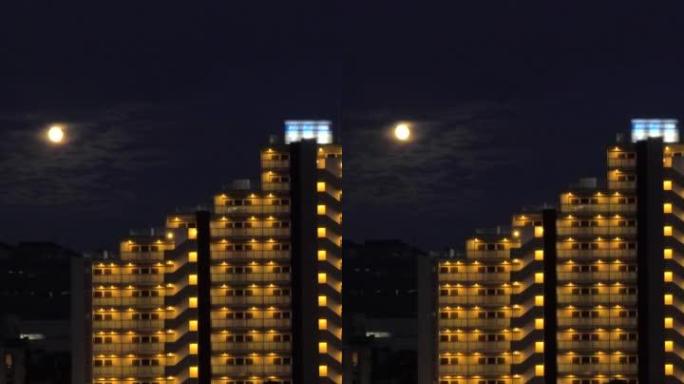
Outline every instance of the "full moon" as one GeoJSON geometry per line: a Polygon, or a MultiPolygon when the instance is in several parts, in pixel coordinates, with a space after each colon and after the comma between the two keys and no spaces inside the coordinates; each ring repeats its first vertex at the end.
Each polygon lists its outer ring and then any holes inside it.
{"type": "Polygon", "coordinates": [[[63,142],[65,135],[64,129],[62,127],[58,126],[51,126],[47,132],[47,137],[50,142],[58,144],[59,143],[63,142]]]}
{"type": "Polygon", "coordinates": [[[397,124],[394,130],[394,134],[396,138],[400,141],[408,141],[411,135],[411,131],[409,125],[405,123],[400,123],[398,124],[397,124]]]}

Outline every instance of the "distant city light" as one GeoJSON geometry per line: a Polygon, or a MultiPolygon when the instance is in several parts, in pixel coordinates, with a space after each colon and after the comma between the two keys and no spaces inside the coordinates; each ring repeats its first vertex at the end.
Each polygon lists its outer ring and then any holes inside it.
{"type": "Polygon", "coordinates": [[[58,144],[59,143],[63,142],[65,135],[64,129],[61,126],[55,125],[49,128],[47,132],[47,137],[50,142],[58,144]]]}
{"type": "Polygon", "coordinates": [[[396,138],[400,141],[406,141],[410,139],[411,133],[410,126],[406,123],[400,123],[398,124],[397,124],[394,130],[394,134],[396,138]]]}
{"type": "Polygon", "coordinates": [[[315,139],[318,144],[331,144],[333,141],[331,126],[331,122],[323,120],[319,121],[307,120],[289,120],[285,122],[285,144],[289,144],[297,141],[315,139]]]}
{"type": "Polygon", "coordinates": [[[664,143],[679,143],[678,120],[674,119],[632,119],[632,129],[631,133],[632,143],[650,138],[662,138],[664,143]]]}

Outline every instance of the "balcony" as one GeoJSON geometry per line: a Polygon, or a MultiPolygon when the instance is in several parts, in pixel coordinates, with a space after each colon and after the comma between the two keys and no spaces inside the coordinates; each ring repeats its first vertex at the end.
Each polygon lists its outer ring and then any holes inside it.
{"type": "Polygon", "coordinates": [[[215,295],[211,297],[211,305],[221,305],[225,306],[240,305],[258,306],[265,305],[289,305],[292,299],[288,296],[264,296],[260,295],[248,296],[225,296],[215,295]]]}
{"type": "Polygon", "coordinates": [[[583,341],[561,340],[558,343],[558,349],[577,352],[586,350],[591,351],[604,350],[602,351],[613,350],[619,350],[622,352],[631,352],[637,350],[637,341],[622,341],[616,340],[608,341],[610,340],[600,341],[583,341]]]}
{"type": "Polygon", "coordinates": [[[214,209],[216,214],[229,216],[234,215],[245,215],[286,214],[290,212],[290,208],[289,205],[276,205],[259,204],[255,205],[230,206],[220,205],[216,205],[214,209]]]}
{"type": "Polygon", "coordinates": [[[289,260],[290,256],[290,251],[284,250],[260,250],[238,251],[212,250],[211,255],[212,260],[248,261],[254,261],[263,260],[267,261],[272,260],[289,260]]]}
{"type": "Polygon", "coordinates": [[[290,228],[284,228],[261,227],[251,228],[220,228],[214,227],[211,232],[213,237],[244,237],[248,238],[271,237],[288,237],[290,234],[290,228]]]}
{"type": "Polygon", "coordinates": [[[253,353],[279,353],[277,354],[288,353],[291,351],[291,342],[269,342],[263,341],[261,342],[243,342],[239,343],[233,342],[212,342],[212,350],[216,353],[242,354],[253,353]]]}
{"type": "Polygon", "coordinates": [[[618,282],[625,283],[636,282],[637,276],[637,272],[617,272],[608,271],[604,272],[558,272],[558,280],[562,282],[575,282],[579,283],[588,282],[618,282]]]}
{"type": "Polygon", "coordinates": [[[637,324],[637,319],[635,318],[607,317],[607,316],[596,318],[575,318],[562,316],[558,316],[558,325],[561,327],[569,327],[573,328],[580,327],[593,327],[591,328],[600,327],[604,328],[611,327],[635,328],[637,324]]]}
{"type": "Polygon", "coordinates": [[[112,330],[116,329],[121,330],[149,331],[164,330],[164,320],[160,319],[155,320],[93,320],[93,330],[112,330]]]}
{"type": "Polygon", "coordinates": [[[126,274],[98,275],[92,274],[93,284],[133,284],[155,285],[162,284],[164,280],[164,275],[161,273],[157,274],[126,274]]]}
{"type": "Polygon", "coordinates": [[[439,305],[466,305],[468,304],[475,305],[498,306],[509,305],[510,301],[511,295],[484,296],[476,295],[461,295],[459,296],[439,296],[438,301],[439,305]]]}
{"type": "Polygon", "coordinates": [[[251,365],[233,366],[222,364],[216,364],[212,363],[212,374],[217,375],[224,375],[234,377],[268,376],[274,375],[275,376],[286,376],[291,374],[291,366],[287,365],[273,365],[259,364],[251,365]]]}
{"type": "Polygon", "coordinates": [[[560,292],[558,295],[558,304],[563,305],[569,304],[581,306],[608,305],[613,304],[628,305],[632,305],[636,304],[637,298],[636,294],[631,295],[623,294],[605,294],[583,295],[574,295],[567,293],[560,292]]]}
{"type": "Polygon", "coordinates": [[[164,297],[160,296],[153,297],[93,297],[93,306],[107,306],[105,307],[121,306],[143,308],[154,308],[162,306],[164,303],[164,297]]]}
{"type": "Polygon", "coordinates": [[[93,367],[93,377],[105,377],[109,378],[114,377],[124,378],[133,377],[144,378],[142,377],[156,378],[164,375],[164,366],[158,366],[134,367],[132,366],[121,366],[117,367],[93,367]]]}
{"type": "Polygon", "coordinates": [[[590,375],[610,375],[615,374],[632,375],[637,373],[637,364],[621,364],[617,362],[613,363],[583,364],[561,363],[558,364],[558,370],[559,374],[590,375]]]}
{"type": "Polygon", "coordinates": [[[224,329],[228,328],[239,329],[288,329],[291,325],[290,319],[266,319],[262,318],[252,319],[230,319],[214,318],[212,321],[212,327],[216,329],[224,329]]]}
{"type": "Polygon", "coordinates": [[[234,273],[211,273],[211,281],[214,283],[250,283],[267,282],[271,283],[280,282],[290,282],[290,273],[260,273],[257,272],[253,273],[244,273],[240,274],[234,273]]]}
{"type": "Polygon", "coordinates": [[[467,318],[459,319],[438,319],[438,326],[441,328],[448,328],[452,329],[459,328],[469,328],[492,329],[502,329],[510,327],[510,319],[507,318],[493,319],[467,318]]]}
{"type": "Polygon", "coordinates": [[[118,355],[123,354],[158,354],[164,352],[164,343],[158,343],[137,344],[129,343],[109,343],[107,344],[93,344],[93,354],[116,354],[118,355]]]}

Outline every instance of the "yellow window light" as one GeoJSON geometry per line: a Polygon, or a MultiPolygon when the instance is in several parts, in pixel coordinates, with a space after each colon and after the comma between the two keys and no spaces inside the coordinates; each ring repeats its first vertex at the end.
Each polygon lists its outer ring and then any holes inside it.
{"type": "Polygon", "coordinates": [[[318,283],[323,284],[327,282],[327,274],[325,273],[318,273],[318,283]]]}
{"type": "Polygon", "coordinates": [[[199,370],[197,366],[193,366],[189,367],[189,377],[192,378],[198,378],[198,376],[199,370]]]}
{"type": "Polygon", "coordinates": [[[196,251],[190,251],[188,254],[188,261],[191,262],[197,262],[198,255],[196,251]]]}
{"type": "Polygon", "coordinates": [[[672,259],[673,255],[673,250],[671,248],[668,248],[664,249],[664,258],[667,259],[672,259]]]}
{"type": "Polygon", "coordinates": [[[319,296],[318,297],[318,306],[326,306],[327,304],[327,297],[325,295],[321,295],[319,296]]]}
{"type": "Polygon", "coordinates": [[[663,206],[663,212],[666,214],[672,213],[672,204],[670,203],[664,203],[663,206]]]}
{"type": "Polygon", "coordinates": [[[318,238],[322,238],[326,237],[327,231],[325,227],[321,227],[317,228],[317,236],[318,238]]]}
{"type": "Polygon", "coordinates": [[[323,318],[318,320],[318,329],[321,330],[327,330],[328,325],[327,321],[328,320],[323,318]]]}
{"type": "Polygon", "coordinates": [[[324,182],[317,182],[316,187],[317,188],[317,192],[325,192],[326,190],[326,183],[324,182]]]}
{"type": "Polygon", "coordinates": [[[535,343],[535,353],[543,353],[544,351],[544,342],[542,341],[538,341],[536,342],[535,343]]]}
{"type": "Polygon", "coordinates": [[[198,354],[198,344],[196,343],[190,343],[189,346],[189,354],[194,355],[198,354]]]}
{"type": "Polygon", "coordinates": [[[666,190],[672,190],[672,181],[670,180],[664,180],[663,183],[663,189],[666,190]]]}
{"type": "Polygon", "coordinates": [[[672,282],[673,280],[673,272],[669,271],[665,271],[664,274],[664,281],[667,282],[672,282]]]}
{"type": "Polygon", "coordinates": [[[535,297],[535,306],[543,306],[544,304],[544,296],[542,295],[538,295],[536,296],[535,297]]]}
{"type": "Polygon", "coordinates": [[[536,274],[535,272],[534,279],[535,283],[542,284],[544,281],[544,274],[541,272],[537,272],[536,274]]]}
{"type": "Polygon", "coordinates": [[[674,348],[674,344],[673,341],[669,340],[666,340],[664,344],[664,348],[665,352],[672,352],[674,348]]]}
{"type": "Polygon", "coordinates": [[[674,374],[674,368],[673,364],[667,363],[669,364],[665,364],[665,375],[668,376],[673,376],[674,374]]]}
{"type": "Polygon", "coordinates": [[[538,364],[536,365],[535,366],[535,376],[539,377],[544,376],[544,365],[542,364],[538,364]]]}
{"type": "Polygon", "coordinates": [[[321,205],[317,205],[317,214],[320,215],[325,215],[326,213],[326,205],[320,204],[321,205]]]}
{"type": "Polygon", "coordinates": [[[318,261],[325,261],[327,256],[327,251],[325,250],[318,250],[317,255],[318,261]]]}
{"type": "Polygon", "coordinates": [[[327,342],[320,342],[319,341],[318,346],[319,353],[324,354],[328,352],[328,347],[327,342]]]}
{"type": "Polygon", "coordinates": [[[540,249],[534,251],[534,259],[538,261],[543,261],[544,259],[544,251],[540,249]]]}
{"type": "Polygon", "coordinates": [[[535,226],[534,229],[534,237],[539,238],[543,237],[544,231],[543,226],[535,226]]]}
{"type": "Polygon", "coordinates": [[[664,304],[667,305],[673,305],[673,295],[671,294],[665,294],[664,297],[664,304]]]}
{"type": "Polygon", "coordinates": [[[535,329],[539,330],[544,329],[544,319],[542,318],[536,318],[535,321],[535,329]]]}
{"type": "Polygon", "coordinates": [[[673,318],[671,317],[666,317],[664,320],[664,327],[667,329],[672,329],[673,327],[673,318]]]}
{"type": "Polygon", "coordinates": [[[197,237],[197,228],[188,228],[188,238],[191,239],[196,239],[197,237]]]}
{"type": "Polygon", "coordinates": [[[673,229],[672,226],[664,226],[663,231],[664,236],[672,236],[673,229]]]}
{"type": "Polygon", "coordinates": [[[190,274],[188,277],[188,281],[189,285],[197,285],[198,279],[197,275],[195,274],[190,274]]]}
{"type": "Polygon", "coordinates": [[[196,320],[190,320],[189,323],[189,330],[195,332],[198,330],[198,321],[196,320]]]}
{"type": "Polygon", "coordinates": [[[197,308],[198,305],[198,301],[197,297],[190,297],[188,300],[188,304],[189,308],[197,308]]]}
{"type": "Polygon", "coordinates": [[[328,369],[327,365],[319,365],[319,375],[320,377],[324,377],[328,375],[328,369]]]}

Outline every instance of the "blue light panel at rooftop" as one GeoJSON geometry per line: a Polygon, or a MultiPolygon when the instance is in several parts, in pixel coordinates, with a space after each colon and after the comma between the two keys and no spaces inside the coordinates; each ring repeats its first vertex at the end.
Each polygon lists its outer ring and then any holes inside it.
{"type": "Polygon", "coordinates": [[[289,120],[285,122],[285,143],[288,144],[299,141],[315,139],[318,144],[328,144],[332,143],[332,137],[331,122],[323,120],[319,121],[311,120],[289,120]]]}
{"type": "Polygon", "coordinates": [[[678,120],[674,119],[632,119],[632,132],[631,130],[632,143],[650,138],[662,138],[664,143],[675,143],[679,142],[678,120]]]}

